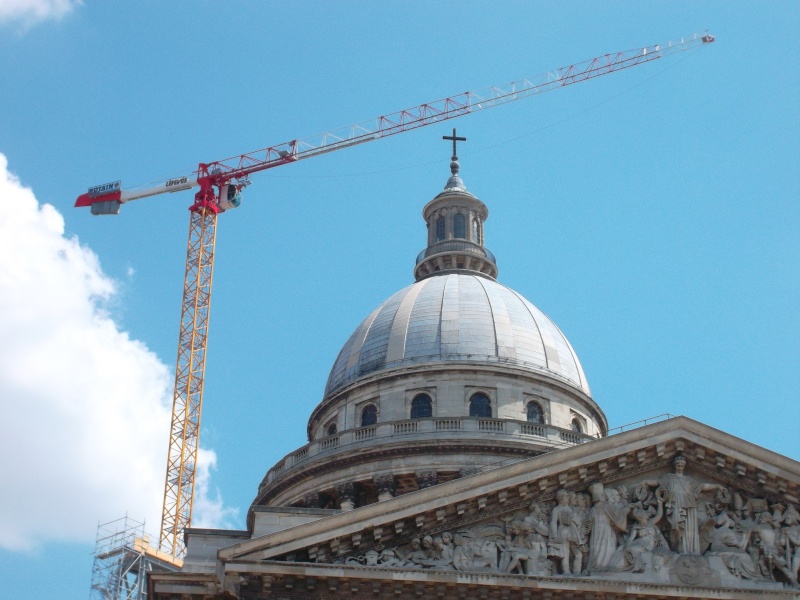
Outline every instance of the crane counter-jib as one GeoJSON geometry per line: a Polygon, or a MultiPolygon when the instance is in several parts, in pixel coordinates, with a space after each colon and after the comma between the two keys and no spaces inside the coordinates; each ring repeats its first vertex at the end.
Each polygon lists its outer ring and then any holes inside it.
{"type": "Polygon", "coordinates": [[[129,201],[166,193],[172,193],[186,190],[199,186],[198,180],[193,176],[183,176],[169,179],[163,183],[153,187],[123,190],[120,180],[90,188],[88,192],[79,196],[74,207],[80,207],[91,206],[93,214],[116,214],[119,209],[119,205],[129,201]]]}

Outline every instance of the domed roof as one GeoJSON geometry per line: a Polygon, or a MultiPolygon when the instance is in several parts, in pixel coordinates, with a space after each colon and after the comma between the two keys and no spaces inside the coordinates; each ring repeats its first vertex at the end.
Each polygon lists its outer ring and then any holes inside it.
{"type": "Polygon", "coordinates": [[[549,318],[521,295],[487,277],[465,272],[437,275],[420,280],[396,293],[375,309],[355,330],[340,352],[330,373],[325,391],[325,397],[345,385],[365,376],[384,370],[427,363],[457,362],[500,363],[551,375],[590,395],[590,390],[578,358],[566,338],[549,318]]]}

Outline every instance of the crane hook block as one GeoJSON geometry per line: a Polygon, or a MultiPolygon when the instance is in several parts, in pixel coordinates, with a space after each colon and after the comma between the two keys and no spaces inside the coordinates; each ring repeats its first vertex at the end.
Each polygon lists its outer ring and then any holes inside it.
{"type": "Polygon", "coordinates": [[[224,211],[230,209],[239,207],[241,203],[242,197],[241,192],[238,186],[234,184],[224,184],[220,186],[219,201],[218,206],[224,211]]]}

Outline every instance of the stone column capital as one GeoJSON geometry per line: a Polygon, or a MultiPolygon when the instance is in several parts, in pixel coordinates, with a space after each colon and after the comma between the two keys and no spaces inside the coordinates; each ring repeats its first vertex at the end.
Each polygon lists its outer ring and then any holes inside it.
{"type": "Polygon", "coordinates": [[[393,497],[395,493],[396,487],[394,475],[390,473],[380,473],[373,476],[373,482],[378,493],[379,501],[387,500],[393,497]]]}
{"type": "Polygon", "coordinates": [[[336,485],[335,490],[339,500],[340,508],[343,511],[349,511],[355,509],[355,485],[351,482],[345,482],[336,485]]]}

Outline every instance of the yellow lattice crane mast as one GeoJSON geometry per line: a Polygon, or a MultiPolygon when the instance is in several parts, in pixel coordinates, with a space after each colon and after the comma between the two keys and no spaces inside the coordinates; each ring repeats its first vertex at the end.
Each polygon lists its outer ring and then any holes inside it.
{"type": "Polygon", "coordinates": [[[175,390],[170,429],[169,448],[159,545],[177,557],[183,554],[183,531],[191,522],[194,486],[199,439],[214,260],[217,212],[212,208],[200,208],[191,212],[188,245],[175,380],[175,390]]]}
{"type": "Polygon", "coordinates": [[[242,191],[253,173],[450,119],[591,79],[655,60],[671,54],[713,42],[713,35],[704,32],[676,41],[607,54],[532,77],[477,91],[466,92],[342,128],[272,146],[253,152],[210,163],[201,163],[191,175],[171,179],[153,188],[123,190],[119,181],[93,187],[77,199],[75,207],[89,206],[94,215],[118,214],[121,204],[132,200],[199,187],[190,210],[190,223],[169,446],[159,546],[161,550],[180,560],[185,553],[183,530],[191,524],[202,407],[204,378],[212,286],[217,215],[240,205],[242,191]]]}

